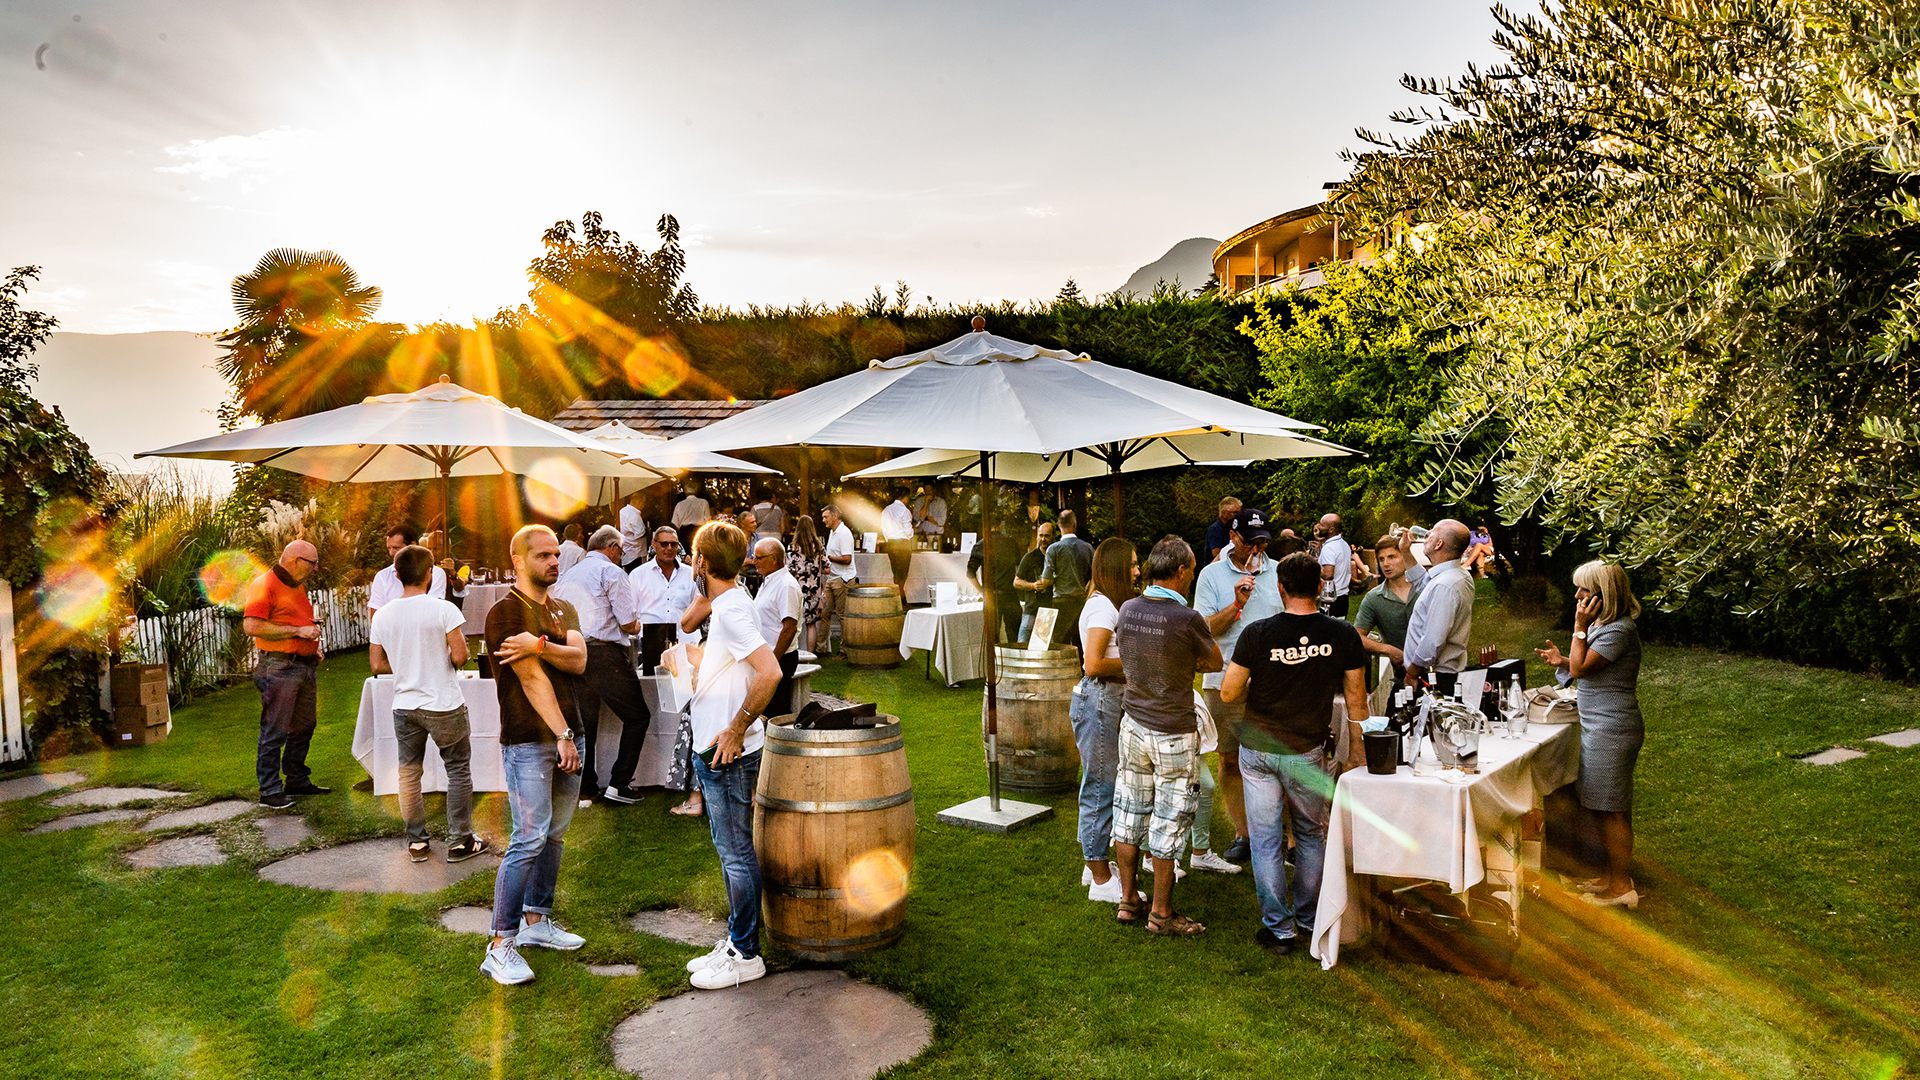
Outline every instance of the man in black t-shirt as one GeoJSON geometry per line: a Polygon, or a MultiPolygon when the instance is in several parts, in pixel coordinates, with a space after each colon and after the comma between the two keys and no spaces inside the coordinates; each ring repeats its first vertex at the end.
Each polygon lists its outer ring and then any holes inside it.
{"type": "Polygon", "coordinates": [[[558,575],[559,543],[550,528],[536,525],[520,529],[511,540],[516,586],[489,611],[486,621],[486,643],[495,660],[496,689],[501,713],[500,745],[512,819],[511,841],[496,876],[492,936],[481,971],[505,986],[530,981],[535,977],[517,949],[533,946],[570,950],[581,948],[585,940],[553,923],[551,912],[564,837],[578,802],[583,737],[578,730],[576,681],[586,668],[587,648],[572,606],[547,594],[558,575]]]}
{"type": "Polygon", "coordinates": [[[1251,862],[1263,923],[1254,940],[1281,956],[1304,947],[1312,938],[1334,782],[1330,774],[1328,745],[1335,694],[1344,694],[1347,717],[1358,722],[1366,718],[1365,650],[1352,624],[1319,612],[1317,601],[1322,579],[1317,559],[1303,552],[1287,555],[1275,567],[1284,610],[1243,629],[1224,674],[1220,694],[1225,702],[1247,702],[1239,756],[1251,846],[1251,862]],[[1292,812],[1294,876],[1290,896],[1283,858],[1283,809],[1292,812]]]}

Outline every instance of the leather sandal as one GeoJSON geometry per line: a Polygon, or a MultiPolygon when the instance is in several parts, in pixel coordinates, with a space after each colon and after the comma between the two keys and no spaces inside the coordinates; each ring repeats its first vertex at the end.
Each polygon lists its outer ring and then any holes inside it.
{"type": "Polygon", "coordinates": [[[1151,916],[1151,901],[1140,897],[1136,894],[1136,899],[1131,902],[1123,900],[1117,904],[1116,920],[1124,925],[1137,926],[1147,925],[1151,916]]]}
{"type": "Polygon", "coordinates": [[[1178,913],[1172,913],[1164,918],[1149,913],[1146,924],[1147,931],[1158,936],[1189,937],[1196,936],[1207,931],[1205,926],[1178,913]]]}

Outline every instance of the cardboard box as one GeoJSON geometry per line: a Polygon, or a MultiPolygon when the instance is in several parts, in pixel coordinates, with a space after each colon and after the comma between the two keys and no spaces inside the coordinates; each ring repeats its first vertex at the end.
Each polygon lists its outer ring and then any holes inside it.
{"type": "Polygon", "coordinates": [[[145,706],[166,701],[168,686],[167,668],[165,664],[149,665],[120,664],[112,667],[110,679],[112,701],[115,707],[145,706]]]}
{"type": "Polygon", "coordinates": [[[155,704],[143,706],[123,706],[114,708],[114,724],[116,731],[123,731],[166,724],[171,720],[167,701],[163,700],[155,704]]]}
{"type": "Polygon", "coordinates": [[[172,725],[168,722],[157,725],[126,729],[116,728],[112,745],[118,748],[126,748],[144,746],[166,741],[172,725]]]}

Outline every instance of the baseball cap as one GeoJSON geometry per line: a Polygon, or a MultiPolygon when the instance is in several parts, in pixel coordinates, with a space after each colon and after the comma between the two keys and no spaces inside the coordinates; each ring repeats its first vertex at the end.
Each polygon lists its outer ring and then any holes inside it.
{"type": "Polygon", "coordinates": [[[1263,510],[1256,508],[1243,508],[1235,514],[1230,527],[1232,531],[1239,534],[1244,541],[1263,540],[1272,539],[1267,527],[1267,516],[1263,510]]]}

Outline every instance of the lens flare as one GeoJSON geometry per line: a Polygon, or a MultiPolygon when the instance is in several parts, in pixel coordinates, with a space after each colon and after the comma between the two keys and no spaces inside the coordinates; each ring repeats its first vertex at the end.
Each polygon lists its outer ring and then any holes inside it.
{"type": "Polygon", "coordinates": [[[676,341],[666,337],[650,337],[639,340],[622,360],[622,367],[628,383],[654,397],[664,397],[686,380],[691,370],[691,365],[676,341]]]}
{"type": "Polygon", "coordinates": [[[539,460],[526,473],[523,488],[529,505],[538,513],[551,519],[565,519],[577,513],[587,505],[588,481],[580,467],[563,457],[556,456],[539,460]]]}
{"type": "Polygon", "coordinates": [[[238,550],[225,550],[214,554],[201,569],[198,574],[201,590],[210,603],[232,609],[244,607],[249,586],[265,569],[250,553],[238,550]]]}
{"type": "Polygon", "coordinates": [[[847,906],[864,917],[871,917],[892,908],[907,897],[908,872],[896,855],[889,849],[879,849],[865,854],[849,867],[845,881],[847,906]]]}
{"type": "Polygon", "coordinates": [[[80,629],[90,626],[110,610],[113,600],[113,587],[102,575],[82,563],[62,562],[49,569],[38,592],[37,601],[40,610],[46,617],[71,629],[80,629]]]}

